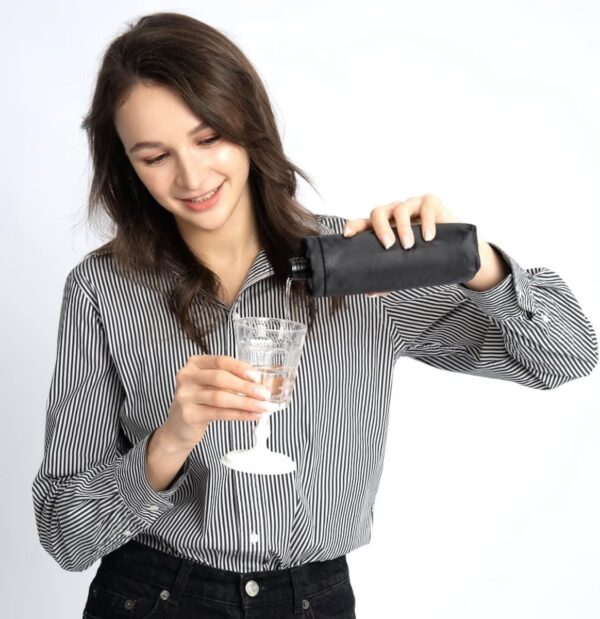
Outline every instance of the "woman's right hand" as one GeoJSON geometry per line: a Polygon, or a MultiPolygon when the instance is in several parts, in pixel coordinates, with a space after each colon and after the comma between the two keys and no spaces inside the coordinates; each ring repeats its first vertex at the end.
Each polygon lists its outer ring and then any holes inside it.
{"type": "Polygon", "coordinates": [[[274,410],[277,405],[266,402],[270,397],[270,392],[255,382],[246,372],[253,369],[250,364],[228,356],[193,355],[177,373],[175,392],[163,429],[176,444],[185,449],[192,449],[202,438],[210,422],[216,420],[235,420],[250,421],[260,419],[264,413],[274,410]]]}

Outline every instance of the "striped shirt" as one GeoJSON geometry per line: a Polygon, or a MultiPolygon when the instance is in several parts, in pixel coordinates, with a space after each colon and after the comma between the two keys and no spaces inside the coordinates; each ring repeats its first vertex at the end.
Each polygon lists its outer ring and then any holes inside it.
{"type": "MultiPolygon", "coordinates": [[[[66,570],[81,571],[133,538],[153,548],[214,567],[241,572],[271,570],[335,558],[370,542],[373,507],[382,470],[394,366],[404,355],[440,369],[505,380],[544,391],[589,374],[599,359],[596,333],[561,276],[544,267],[525,269],[494,244],[510,266],[510,273],[489,291],[472,291],[460,283],[397,291],[374,299],[361,294],[346,296],[346,306],[330,316],[330,299],[317,297],[314,330],[307,335],[289,409],[272,414],[270,447],[294,458],[296,472],[274,476],[252,475],[231,470],[219,462],[225,451],[252,447],[254,423],[239,421],[213,421],[171,485],[165,491],[154,491],[145,475],[146,448],[153,431],[165,422],[174,393],[176,374],[192,355],[202,354],[200,347],[182,333],[161,292],[123,276],[115,269],[110,254],[85,257],[67,274],[59,321],[56,362],[49,390],[43,460],[32,485],[36,523],[42,547],[66,570]]],[[[219,302],[220,319],[206,341],[214,355],[235,356],[233,321],[236,316],[285,317],[285,284],[278,283],[264,250],[257,255],[231,308],[219,302]]],[[[319,214],[320,234],[341,234],[346,218],[319,214]]]]}

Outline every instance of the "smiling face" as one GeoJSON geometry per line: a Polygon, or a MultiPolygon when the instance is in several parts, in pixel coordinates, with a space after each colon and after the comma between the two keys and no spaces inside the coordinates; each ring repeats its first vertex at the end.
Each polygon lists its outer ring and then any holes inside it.
{"type": "Polygon", "coordinates": [[[202,122],[173,90],[163,86],[137,83],[131,90],[127,99],[116,111],[114,117],[115,127],[131,163],[141,181],[159,204],[174,215],[181,235],[190,246],[222,254],[225,247],[239,240],[240,230],[247,232],[241,245],[247,245],[248,231],[254,228],[249,224],[253,217],[251,196],[248,181],[250,161],[245,149],[220,137],[213,129],[202,122]],[[210,207],[203,210],[193,209],[185,199],[205,195],[219,187],[217,199],[204,203],[210,207]]]}

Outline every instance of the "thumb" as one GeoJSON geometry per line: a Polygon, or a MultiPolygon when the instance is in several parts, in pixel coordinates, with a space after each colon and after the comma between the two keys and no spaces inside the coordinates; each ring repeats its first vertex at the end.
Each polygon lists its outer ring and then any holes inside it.
{"type": "Polygon", "coordinates": [[[344,227],[343,232],[343,236],[348,237],[352,236],[357,233],[367,229],[370,223],[370,220],[360,219],[356,219],[352,220],[348,220],[344,227]]]}

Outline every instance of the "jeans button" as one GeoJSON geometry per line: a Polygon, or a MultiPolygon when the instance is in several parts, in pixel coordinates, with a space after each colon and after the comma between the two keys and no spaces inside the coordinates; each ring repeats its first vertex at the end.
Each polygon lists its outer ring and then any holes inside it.
{"type": "Polygon", "coordinates": [[[309,600],[305,599],[303,599],[302,604],[303,609],[306,610],[310,607],[310,603],[309,600]]]}
{"type": "Polygon", "coordinates": [[[249,596],[254,597],[258,594],[260,588],[257,582],[253,580],[250,580],[246,583],[245,588],[246,592],[249,596]]]}
{"type": "Polygon", "coordinates": [[[168,600],[170,596],[170,594],[168,590],[162,590],[160,594],[160,598],[163,600],[168,600]]]}

